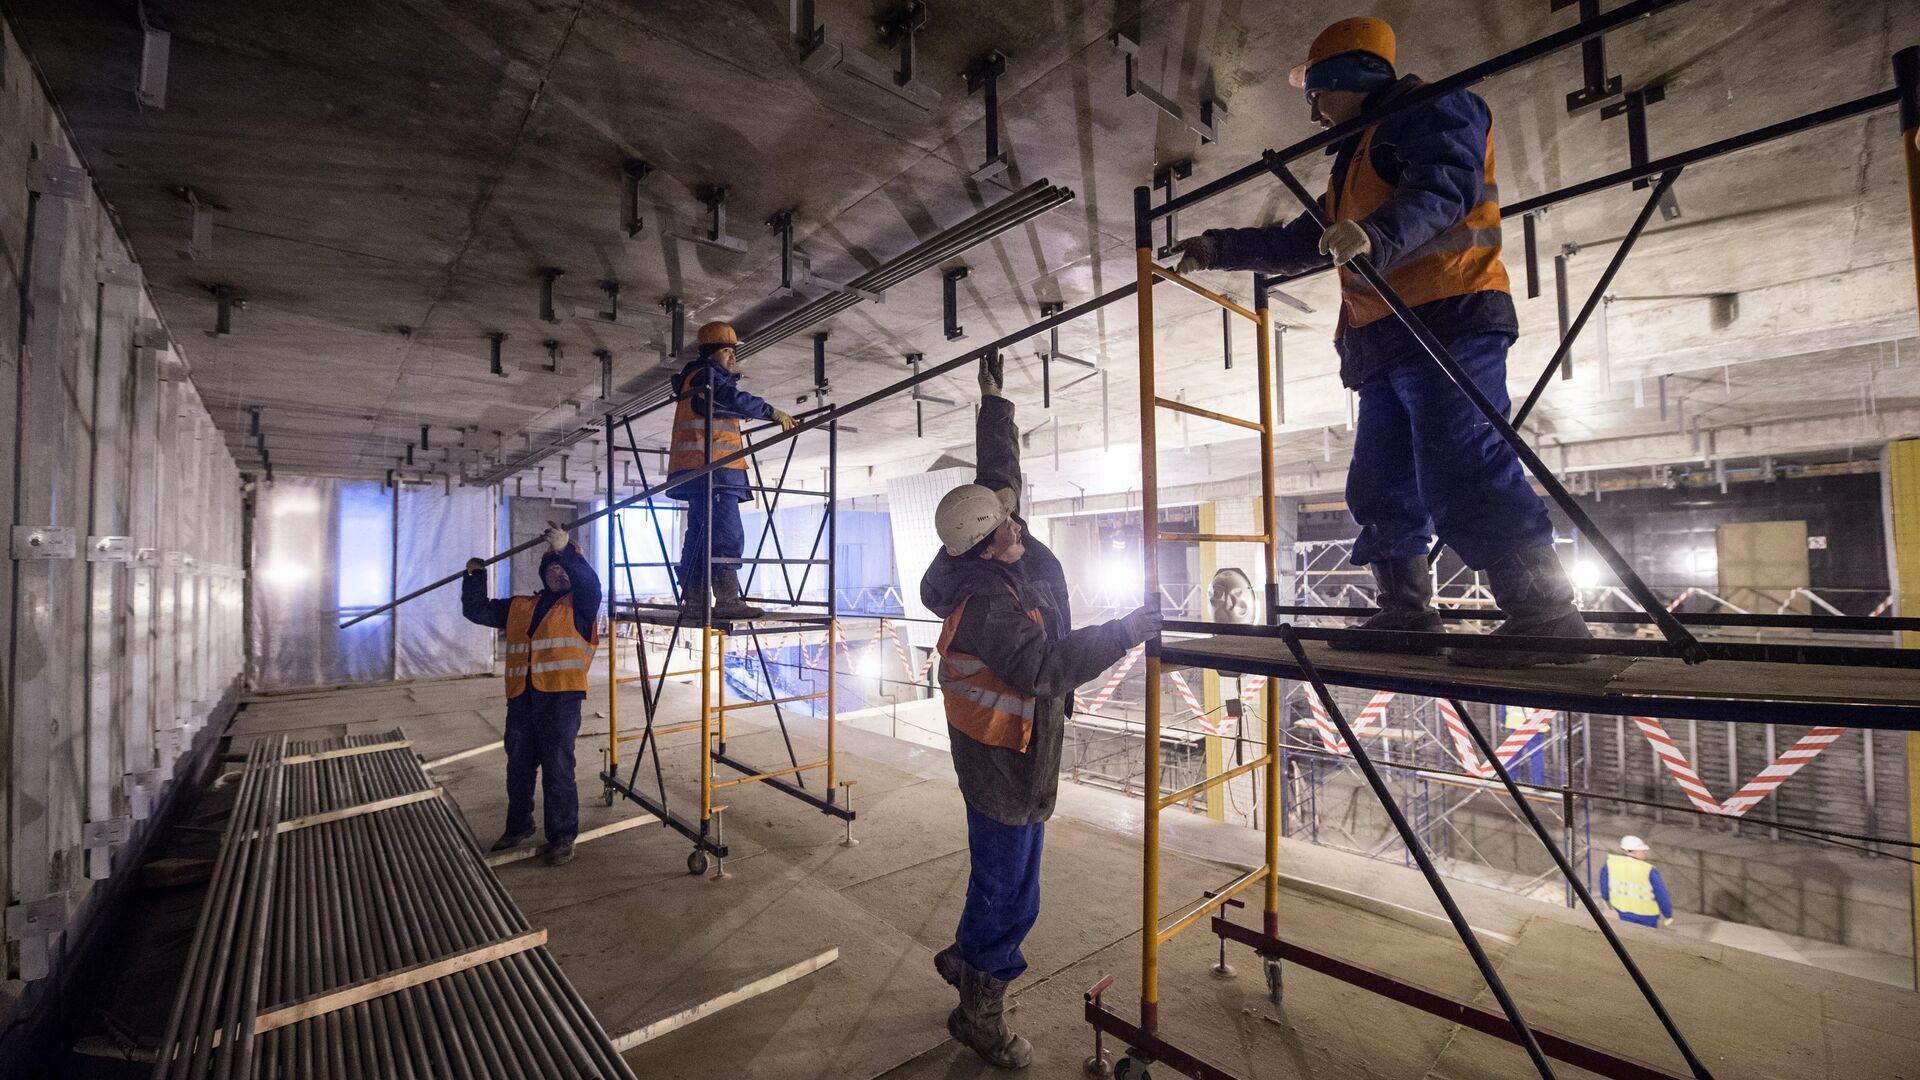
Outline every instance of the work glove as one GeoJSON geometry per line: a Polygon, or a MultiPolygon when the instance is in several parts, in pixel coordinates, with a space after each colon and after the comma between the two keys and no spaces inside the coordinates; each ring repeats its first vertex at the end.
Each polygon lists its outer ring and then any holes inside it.
{"type": "Polygon", "coordinates": [[[1331,256],[1334,265],[1339,266],[1358,256],[1370,256],[1372,249],[1371,236],[1355,221],[1339,221],[1325,230],[1319,242],[1319,252],[1331,256]]]}
{"type": "Polygon", "coordinates": [[[1159,606],[1156,600],[1135,609],[1120,620],[1129,646],[1143,642],[1160,633],[1163,621],[1159,606]]]}
{"type": "Polygon", "coordinates": [[[556,522],[549,520],[548,527],[542,535],[551,550],[557,552],[563,550],[567,547],[569,538],[567,533],[558,526],[556,522]]]}
{"type": "Polygon", "coordinates": [[[465,568],[468,573],[484,570],[487,564],[483,559],[476,557],[468,559],[465,568]]]}
{"type": "Polygon", "coordinates": [[[1660,921],[1660,925],[1663,927],[1671,927],[1674,923],[1674,919],[1671,917],[1663,917],[1660,921]]]}
{"type": "Polygon", "coordinates": [[[798,423],[793,416],[775,407],[772,411],[771,419],[778,424],[783,432],[792,430],[798,423]]]}
{"type": "Polygon", "coordinates": [[[1218,239],[1204,233],[1198,236],[1177,241],[1171,245],[1169,253],[1180,256],[1175,268],[1176,273],[1186,274],[1199,270],[1213,269],[1217,266],[1221,256],[1218,239]]]}
{"type": "Polygon", "coordinates": [[[977,374],[978,381],[983,398],[996,397],[1003,397],[1004,375],[1004,357],[997,351],[981,359],[977,374]]]}

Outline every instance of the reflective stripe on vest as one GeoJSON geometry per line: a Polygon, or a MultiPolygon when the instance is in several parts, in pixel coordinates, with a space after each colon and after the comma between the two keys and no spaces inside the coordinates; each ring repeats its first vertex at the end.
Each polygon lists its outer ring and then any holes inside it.
{"type": "MultiPolygon", "coordinates": [[[[689,386],[681,385],[676,387],[680,395],[674,411],[668,461],[669,481],[676,474],[694,471],[711,462],[741,450],[744,445],[740,424],[737,419],[714,417],[712,421],[711,446],[707,445],[707,419],[695,413],[693,401],[696,392],[689,386]]],[[[743,458],[725,467],[745,471],[748,466],[743,458]]],[[[705,371],[694,370],[689,381],[706,379],[705,371]]]]}
{"type": "Polygon", "coordinates": [[[1606,863],[1608,878],[1607,903],[1619,912],[1641,916],[1659,916],[1661,912],[1653,889],[1651,877],[1654,868],[1650,863],[1632,856],[1621,854],[1609,854],[1606,863]]]}
{"type": "MultiPolygon", "coordinates": [[[[951,727],[978,743],[1025,752],[1030,744],[1035,716],[1036,699],[1010,688],[976,656],[949,650],[968,602],[964,600],[946,619],[935,649],[942,655],[939,673],[946,717],[951,727]]],[[[1038,609],[1028,609],[1027,616],[1044,629],[1044,619],[1038,609]]],[[[1009,591],[1018,601],[1018,594],[1009,586],[1009,591]]]]}
{"type": "MultiPolygon", "coordinates": [[[[1485,291],[1511,292],[1501,254],[1502,238],[1491,124],[1484,153],[1484,175],[1480,198],[1464,219],[1402,255],[1393,265],[1379,267],[1392,287],[1409,307],[1485,291]]],[[[1339,190],[1328,189],[1328,214],[1334,221],[1362,220],[1392,198],[1393,188],[1372,166],[1370,153],[1375,127],[1362,133],[1339,190]]],[[[1386,303],[1355,271],[1343,266],[1339,272],[1343,295],[1340,328],[1362,327],[1392,314],[1386,303]]]]}
{"type": "Polygon", "coordinates": [[[530,679],[533,688],[546,692],[584,692],[594,652],[594,640],[580,636],[575,620],[571,595],[556,600],[535,631],[531,624],[538,598],[531,596],[516,596],[511,600],[507,629],[506,695],[510,700],[524,693],[530,679]]]}

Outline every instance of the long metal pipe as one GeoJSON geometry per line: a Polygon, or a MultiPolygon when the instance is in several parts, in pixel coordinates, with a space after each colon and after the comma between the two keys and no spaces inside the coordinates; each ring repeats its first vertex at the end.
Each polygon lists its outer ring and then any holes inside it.
{"type": "MultiPolygon", "coordinates": [[[[784,432],[775,433],[751,446],[715,459],[672,482],[661,481],[619,501],[561,525],[567,531],[665,492],[669,487],[699,479],[790,438],[794,438],[910,389],[914,386],[977,362],[982,358],[1134,294],[1138,286],[1131,281],[1125,285],[966,352],[850,402],[822,412],[784,432]]],[[[463,578],[465,570],[449,575],[339,624],[342,630],[463,578]]],[[[490,566],[545,542],[537,538],[504,550],[482,562],[490,566]]]]}

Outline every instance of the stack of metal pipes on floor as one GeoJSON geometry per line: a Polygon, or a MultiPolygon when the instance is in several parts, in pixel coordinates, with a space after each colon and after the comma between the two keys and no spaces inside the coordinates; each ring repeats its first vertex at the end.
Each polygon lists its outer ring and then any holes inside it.
{"type": "Polygon", "coordinates": [[[298,743],[276,736],[256,742],[247,755],[230,819],[155,1068],[156,1080],[179,1078],[632,1077],[608,1038],[544,947],[545,931],[533,929],[489,868],[454,808],[431,783],[400,730],[387,733],[298,743]]]}

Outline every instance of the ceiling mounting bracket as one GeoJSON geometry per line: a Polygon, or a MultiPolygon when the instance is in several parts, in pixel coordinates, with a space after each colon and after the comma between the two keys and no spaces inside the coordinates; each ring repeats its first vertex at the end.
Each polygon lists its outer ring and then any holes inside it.
{"type": "Polygon", "coordinates": [[[729,236],[727,232],[727,187],[720,185],[704,184],[695,188],[695,197],[707,208],[707,224],[700,230],[677,233],[676,237],[737,254],[744,254],[749,247],[745,241],[729,236]]]}
{"type": "Polygon", "coordinates": [[[814,0],[789,0],[789,30],[800,52],[801,68],[813,75],[836,69],[886,91],[921,109],[930,111],[939,105],[943,97],[922,80],[914,79],[915,35],[928,24],[928,6],[923,2],[908,3],[892,17],[878,22],[881,41],[891,45],[897,43],[900,50],[899,66],[893,69],[857,48],[847,48],[827,42],[825,27],[815,22],[814,0]]]}
{"type": "Polygon", "coordinates": [[[1140,45],[1124,32],[1117,29],[1109,33],[1108,40],[1124,54],[1126,96],[1142,96],[1167,115],[1198,135],[1204,144],[1218,139],[1216,112],[1223,112],[1212,98],[1203,99],[1191,111],[1138,78],[1136,72],[1136,63],[1140,45]]]}
{"type": "Polygon", "coordinates": [[[180,258],[190,261],[198,261],[210,258],[213,252],[212,243],[212,207],[200,200],[197,192],[190,187],[181,187],[178,192],[189,207],[190,219],[189,239],[186,247],[177,251],[180,258]]]}
{"type": "Polygon", "coordinates": [[[644,217],[642,213],[642,201],[641,184],[653,170],[652,166],[642,159],[632,158],[624,162],[622,168],[623,201],[622,212],[622,226],[629,239],[638,237],[644,229],[644,217]]]}
{"type": "Polygon", "coordinates": [[[964,339],[966,333],[958,320],[958,283],[969,275],[969,268],[963,265],[942,270],[942,293],[943,327],[946,340],[953,341],[964,339]]]}
{"type": "Polygon", "coordinates": [[[489,373],[496,376],[506,377],[507,373],[504,367],[502,346],[508,335],[502,332],[492,332],[487,335],[489,342],[489,373]]]}
{"type": "Polygon", "coordinates": [[[226,284],[214,284],[206,287],[216,301],[216,316],[214,329],[207,334],[211,337],[226,336],[232,333],[232,315],[235,310],[245,310],[246,300],[239,296],[231,286],[226,284]]]}
{"type": "MultiPolygon", "coordinates": [[[[1177,195],[1178,181],[1189,179],[1193,174],[1193,165],[1191,159],[1182,159],[1155,168],[1152,175],[1152,185],[1155,190],[1165,189],[1165,202],[1171,203],[1177,195]]],[[[1171,254],[1172,246],[1177,239],[1177,212],[1168,212],[1164,218],[1165,237],[1163,245],[1156,253],[1156,257],[1165,258],[1171,254]]]]}
{"type": "Polygon", "coordinates": [[[685,323],[685,308],[682,299],[677,296],[667,296],[661,300],[660,305],[669,318],[669,344],[664,360],[669,365],[678,362],[684,349],[685,323]]]}
{"type": "MultiPolygon", "coordinates": [[[[1598,35],[1581,42],[1583,85],[1565,96],[1568,115],[1577,115],[1609,101],[1621,93],[1622,81],[1619,75],[1608,75],[1604,35],[1598,35]]],[[[1585,23],[1600,16],[1600,0],[1550,0],[1550,12],[1577,5],[1579,22],[1585,23]]]]}
{"type": "MultiPolygon", "coordinates": [[[[1645,169],[1650,159],[1647,134],[1646,105],[1664,101],[1664,83],[1656,82],[1624,93],[1620,101],[1601,107],[1600,116],[1603,121],[1622,115],[1626,117],[1630,163],[1637,169],[1645,169]]],[[[1673,194],[1673,188],[1670,184],[1663,193],[1658,205],[1663,220],[1671,221],[1681,217],[1681,211],[1673,194]]],[[[1652,182],[1651,178],[1643,177],[1631,183],[1634,190],[1646,189],[1652,182]]]]}
{"type": "Polygon", "coordinates": [[[996,179],[1004,175],[1010,167],[1010,158],[1002,148],[999,103],[997,91],[997,79],[1006,72],[1007,56],[997,49],[988,52],[963,72],[968,95],[983,91],[985,142],[985,163],[970,174],[972,181],[983,182],[996,179]]]}
{"type": "Polygon", "coordinates": [[[555,305],[555,285],[558,279],[566,274],[564,270],[554,267],[544,267],[538,272],[541,279],[540,306],[539,317],[542,322],[553,323],[559,322],[555,305]]]}

